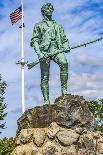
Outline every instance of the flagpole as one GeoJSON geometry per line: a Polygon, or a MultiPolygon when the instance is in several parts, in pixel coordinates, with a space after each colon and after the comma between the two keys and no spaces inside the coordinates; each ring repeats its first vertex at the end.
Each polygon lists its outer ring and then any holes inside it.
{"type": "Polygon", "coordinates": [[[22,12],[22,46],[21,55],[21,66],[22,78],[22,113],[26,112],[25,111],[25,88],[24,75],[24,65],[22,65],[23,64],[25,63],[24,56],[24,26],[23,25],[24,21],[23,17],[24,19],[24,9],[23,11],[24,7],[23,4],[23,0],[21,0],[22,12]]]}

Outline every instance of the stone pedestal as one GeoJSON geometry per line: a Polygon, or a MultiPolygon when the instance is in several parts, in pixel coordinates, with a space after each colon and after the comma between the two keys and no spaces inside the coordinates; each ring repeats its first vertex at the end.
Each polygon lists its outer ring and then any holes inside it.
{"type": "Polygon", "coordinates": [[[88,107],[85,100],[81,96],[73,95],[68,95],[64,97],[60,97],[56,99],[54,104],[52,105],[44,105],[40,107],[36,107],[28,110],[19,118],[18,123],[19,134],[16,139],[16,142],[17,146],[13,152],[12,155],[102,155],[103,153],[103,133],[99,132],[96,132],[96,125],[95,120],[88,107]]]}
{"type": "Polygon", "coordinates": [[[82,128],[75,128],[75,129],[60,127],[56,122],[52,122],[48,128],[36,128],[22,129],[16,141],[17,146],[13,152],[12,155],[102,155],[103,153],[103,134],[100,132],[96,132],[90,131],[86,129],[82,128]]]}

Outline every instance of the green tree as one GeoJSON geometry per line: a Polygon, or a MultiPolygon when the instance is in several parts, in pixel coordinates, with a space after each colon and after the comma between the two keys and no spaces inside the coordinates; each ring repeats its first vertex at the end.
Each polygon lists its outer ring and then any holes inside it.
{"type": "Polygon", "coordinates": [[[97,124],[97,130],[101,131],[102,133],[103,131],[103,99],[99,99],[98,101],[94,100],[87,101],[87,104],[90,110],[93,114],[96,120],[97,124]]]}
{"type": "MultiPolygon", "coordinates": [[[[0,129],[5,129],[5,122],[4,121],[5,117],[7,114],[5,111],[5,110],[7,106],[5,102],[4,104],[5,96],[4,98],[5,90],[7,86],[6,82],[2,80],[2,77],[0,73],[0,129]]],[[[1,130],[0,132],[1,134],[1,130]]]]}
{"type": "Polygon", "coordinates": [[[5,138],[1,140],[0,141],[0,155],[11,155],[11,154],[15,148],[15,138],[11,138],[13,137],[9,138],[5,138]]]}

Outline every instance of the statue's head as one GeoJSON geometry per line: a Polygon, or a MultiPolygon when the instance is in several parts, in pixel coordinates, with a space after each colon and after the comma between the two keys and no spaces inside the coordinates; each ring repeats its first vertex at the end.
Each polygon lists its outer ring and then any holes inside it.
{"type": "Polygon", "coordinates": [[[44,4],[41,9],[42,15],[45,16],[52,16],[52,14],[54,10],[53,5],[50,3],[46,3],[48,4],[44,4]]]}

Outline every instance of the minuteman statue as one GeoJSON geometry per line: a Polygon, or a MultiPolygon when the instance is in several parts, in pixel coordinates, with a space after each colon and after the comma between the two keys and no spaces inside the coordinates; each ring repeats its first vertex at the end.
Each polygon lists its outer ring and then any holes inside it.
{"type": "Polygon", "coordinates": [[[33,47],[37,54],[40,61],[41,75],[41,88],[44,99],[45,104],[49,104],[50,103],[49,98],[49,77],[50,61],[52,60],[58,64],[60,68],[60,72],[61,88],[62,95],[66,95],[67,94],[67,90],[68,72],[68,63],[64,53],[60,53],[54,56],[51,56],[47,59],[44,58],[49,54],[47,53],[54,53],[59,50],[65,51],[69,52],[70,50],[68,40],[61,25],[60,25],[55,21],[52,18],[52,14],[54,10],[54,9],[51,3],[46,3],[48,4],[43,5],[41,9],[42,14],[44,18],[43,20],[35,25],[33,32],[33,36],[31,40],[31,46],[33,47]]]}

